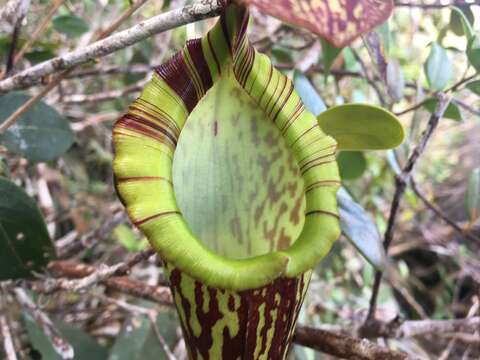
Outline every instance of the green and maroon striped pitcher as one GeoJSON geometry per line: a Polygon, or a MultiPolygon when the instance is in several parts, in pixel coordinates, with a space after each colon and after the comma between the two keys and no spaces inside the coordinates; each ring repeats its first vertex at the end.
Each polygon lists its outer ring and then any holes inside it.
{"type": "Polygon", "coordinates": [[[178,312],[190,359],[285,359],[313,267],[325,256],[340,233],[335,194],[340,184],[335,158],[336,142],[322,132],[314,115],[305,109],[290,80],[273,67],[268,57],[257,52],[247,40],[246,31],[249,17],[246,8],[233,4],[227,6],[215,26],[201,39],[188,41],[184,49],[156,70],[151,81],[114,127],[113,138],[115,154],[114,167],[118,191],[134,224],[140,228],[165,263],[165,269],[178,312]]]}

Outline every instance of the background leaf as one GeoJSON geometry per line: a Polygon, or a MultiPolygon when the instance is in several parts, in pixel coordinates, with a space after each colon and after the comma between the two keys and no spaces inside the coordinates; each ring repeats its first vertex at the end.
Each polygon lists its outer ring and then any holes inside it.
{"type": "Polygon", "coordinates": [[[89,26],[87,22],[80,18],[76,16],[70,15],[62,15],[54,18],[53,23],[55,30],[68,36],[69,37],[76,37],[80,36],[89,30],[89,26]]]}
{"type": "Polygon", "coordinates": [[[386,256],[378,230],[370,216],[359,204],[355,202],[344,188],[340,188],[337,194],[337,199],[339,208],[341,228],[343,233],[372,266],[381,271],[387,262],[386,256]]]}
{"type": "Polygon", "coordinates": [[[431,51],[424,66],[424,68],[427,79],[429,85],[432,90],[437,91],[443,90],[446,86],[452,74],[452,64],[447,54],[446,50],[442,48],[438,43],[432,43],[431,51]]]}
{"type": "Polygon", "coordinates": [[[464,34],[467,38],[468,41],[472,38],[474,33],[472,25],[474,21],[474,16],[470,7],[468,6],[461,6],[456,7],[452,7],[450,22],[450,27],[455,34],[460,35],[464,34]]]}
{"type": "Polygon", "coordinates": [[[480,38],[477,36],[473,36],[469,42],[468,44],[467,51],[467,56],[470,64],[474,67],[477,72],[480,72],[480,38]]]}
{"type": "MultiPolygon", "coordinates": [[[[64,338],[71,344],[74,349],[74,360],[105,360],[107,357],[107,350],[99,345],[94,338],[89,335],[79,328],[60,322],[55,322],[55,325],[64,338]]],[[[34,349],[41,354],[41,359],[50,360],[62,360],[61,356],[57,354],[50,341],[43,333],[42,331],[35,321],[26,313],[24,317],[29,339],[34,349]]]]}
{"type": "Polygon", "coordinates": [[[336,139],[339,150],[373,150],[393,148],[401,144],[404,137],[404,131],[402,126],[398,119],[391,113],[379,107],[365,104],[348,104],[333,107],[322,113],[318,117],[319,124],[323,131],[336,139]]]}
{"type": "Polygon", "coordinates": [[[367,162],[363,152],[355,151],[343,151],[338,154],[337,159],[337,163],[339,167],[340,176],[342,180],[352,180],[361,177],[365,171],[367,167],[367,162]]]}
{"type": "Polygon", "coordinates": [[[40,271],[54,256],[54,248],[49,236],[44,220],[34,200],[27,195],[21,188],[5,178],[0,177],[0,280],[22,278],[31,276],[33,271],[40,271]]]}
{"type": "MultiPolygon", "coordinates": [[[[29,160],[39,162],[52,160],[64,153],[71,145],[74,139],[74,135],[69,124],[56,110],[45,103],[41,101],[36,104],[28,111],[20,117],[18,121],[7,130],[4,134],[0,134],[0,144],[4,145],[11,151],[24,156],[29,160]]],[[[0,96],[0,124],[4,121],[20,106],[28,100],[30,96],[22,93],[14,92],[0,96]]]]}
{"type": "Polygon", "coordinates": [[[393,9],[393,0],[387,0],[380,1],[374,0],[345,0],[340,7],[337,0],[330,0],[318,1],[308,0],[286,1],[252,0],[243,0],[245,3],[257,6],[261,11],[267,14],[278,18],[289,23],[303,27],[321,36],[336,47],[341,47],[350,43],[357,37],[368,32],[385,21],[390,15],[393,9]]]}
{"type": "Polygon", "coordinates": [[[478,95],[480,95],[480,80],[474,80],[476,81],[469,82],[466,86],[467,88],[473,92],[478,95]]]}
{"type": "MultiPolygon", "coordinates": [[[[453,102],[450,102],[443,116],[445,118],[446,118],[458,121],[463,121],[463,116],[461,112],[459,107],[453,102]]],[[[436,99],[430,99],[425,102],[424,106],[430,113],[434,112],[438,104],[438,100],[436,99]]]]}
{"type": "MultiPolygon", "coordinates": [[[[156,335],[150,320],[147,317],[143,316],[130,319],[122,331],[118,336],[110,352],[108,360],[168,360],[163,348],[156,335]]],[[[157,318],[157,324],[162,336],[172,350],[177,340],[176,329],[178,325],[178,321],[173,312],[161,312],[157,318]]]]}
{"type": "Polygon", "coordinates": [[[334,62],[343,49],[342,47],[336,47],[330,44],[330,43],[323,39],[321,39],[322,53],[322,59],[324,71],[325,76],[328,76],[330,72],[332,66],[334,62]]]}
{"type": "Polygon", "coordinates": [[[475,168],[472,172],[470,176],[467,190],[466,199],[466,207],[471,223],[474,223],[480,216],[480,168],[475,168]]]}

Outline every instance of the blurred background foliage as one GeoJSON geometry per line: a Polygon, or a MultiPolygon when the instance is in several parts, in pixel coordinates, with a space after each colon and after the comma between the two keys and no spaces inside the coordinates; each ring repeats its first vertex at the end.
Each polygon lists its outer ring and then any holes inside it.
{"type": "MultiPolygon", "coordinates": [[[[347,195],[345,208],[363,221],[349,226],[368,226],[367,233],[343,224],[344,234],[328,257],[316,269],[300,319],[301,323],[316,326],[330,324],[333,329],[357,328],[361,325],[368,309],[375,269],[354,247],[359,247],[367,258],[378,256],[396,271],[398,276],[390,278],[381,286],[377,316],[387,321],[399,316],[409,319],[446,319],[466,317],[473,304],[479,301],[480,283],[480,82],[474,78],[480,62],[478,53],[467,56],[468,39],[460,15],[447,7],[428,9],[417,6],[398,6],[387,22],[375,30],[380,56],[361,38],[345,49],[336,49],[309,33],[252,10],[251,40],[258,50],[269,55],[276,66],[295,80],[295,86],[314,113],[337,104],[356,102],[380,105],[398,115],[406,130],[408,140],[395,151],[340,152],[337,158],[347,195]],[[396,174],[419,139],[435,106],[435,93],[453,87],[453,99],[415,172],[415,180],[421,194],[474,238],[462,236],[430,210],[414,191],[408,189],[404,198],[388,260],[382,257],[380,242],[385,229],[393,194],[396,174]]],[[[21,204],[30,198],[32,204],[15,209],[24,217],[34,219],[41,232],[46,228],[52,241],[46,243],[45,255],[55,246],[60,258],[92,264],[100,262],[111,264],[124,260],[128,253],[140,251],[147,246],[146,240],[125,218],[111,224],[112,215],[124,212],[114,190],[112,172],[111,128],[149,79],[152,69],[174,54],[189,38],[201,36],[214,20],[208,20],[166,32],[78,68],[40,103],[0,138],[0,175],[7,179],[0,182],[0,202],[4,202],[7,193],[21,204]],[[72,239],[91,239],[71,252],[72,239]]],[[[58,327],[75,348],[90,347],[87,355],[78,354],[75,358],[142,359],[159,359],[165,352],[154,336],[157,325],[171,350],[180,358],[184,355],[176,315],[168,308],[107,291],[91,289],[84,293],[62,292],[55,296],[31,294],[53,318],[62,322],[58,327]],[[145,314],[122,305],[126,300],[142,309],[157,308],[159,317],[152,322],[145,314]]],[[[70,50],[84,46],[131,4],[126,0],[70,0],[61,5],[39,40],[35,41],[14,70],[20,70],[70,50]]],[[[19,320],[13,327],[24,356],[33,359],[54,359],[51,346],[31,319],[13,311],[9,318],[19,320]]],[[[443,336],[388,341],[396,348],[427,359],[438,359],[453,339],[447,335],[443,336]]],[[[149,1],[122,24],[123,29],[185,2],[178,1],[149,1]]],[[[33,1],[16,46],[22,47],[49,7],[50,1],[33,1]]],[[[39,88],[0,96],[0,123],[39,88]]],[[[472,359],[480,357],[478,336],[473,342],[457,340],[446,355],[453,359],[472,359]]],[[[152,285],[162,280],[161,268],[155,259],[133,267],[132,275],[152,285]]],[[[0,63],[5,63],[11,40],[11,26],[6,22],[0,25],[0,63]]],[[[477,33],[480,28],[480,6],[468,4],[460,8],[477,33]]],[[[297,359],[325,359],[329,357],[297,346],[291,356],[297,359]]],[[[21,260],[33,271],[49,260],[40,254],[21,260]]],[[[0,274],[10,265],[2,258],[0,274]]],[[[9,216],[7,212],[1,203],[0,215],[9,216]]],[[[6,307],[7,295],[1,305],[6,307]]]]}

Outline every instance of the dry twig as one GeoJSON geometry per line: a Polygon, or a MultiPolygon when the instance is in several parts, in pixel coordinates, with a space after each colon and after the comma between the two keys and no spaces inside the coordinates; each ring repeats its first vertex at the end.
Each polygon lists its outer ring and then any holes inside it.
{"type": "MultiPolygon", "coordinates": [[[[24,88],[39,82],[44,77],[58,71],[68,69],[91,60],[100,58],[134,44],[161,32],[184,25],[189,23],[218,15],[222,7],[222,2],[219,0],[203,0],[203,1],[174,10],[169,11],[154,17],[83,48],[78,49],[34,66],[0,82],[0,93],[4,93],[15,89],[24,88]]],[[[1,132],[6,128],[1,128],[1,132]]]]}
{"type": "MultiPolygon", "coordinates": [[[[430,117],[427,127],[422,136],[419,142],[410,155],[400,175],[396,177],[395,187],[395,191],[392,203],[386,231],[384,237],[384,247],[387,252],[393,238],[393,233],[400,204],[403,195],[410,180],[416,163],[425,150],[426,146],[450,102],[450,97],[444,94],[439,94],[439,102],[437,107],[430,117]]],[[[375,277],[370,301],[370,305],[365,326],[368,326],[368,322],[374,318],[376,308],[376,304],[379,288],[383,273],[377,270],[375,277]]]]}
{"type": "Polygon", "coordinates": [[[6,360],[17,360],[17,358],[13,342],[9,325],[6,316],[2,315],[0,315],[0,332],[2,336],[3,340],[3,344],[4,350],[6,356],[6,360]]]}
{"type": "Polygon", "coordinates": [[[73,359],[74,355],[74,350],[67,340],[63,338],[50,319],[31,299],[23,288],[18,287],[13,289],[13,292],[17,300],[30,314],[35,320],[41,329],[45,336],[49,339],[55,350],[63,359],[73,359]]]}

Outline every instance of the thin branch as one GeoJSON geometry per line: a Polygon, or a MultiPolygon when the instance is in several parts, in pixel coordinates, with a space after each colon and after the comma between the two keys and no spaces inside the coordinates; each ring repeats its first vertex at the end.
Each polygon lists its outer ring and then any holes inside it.
{"type": "Polygon", "coordinates": [[[149,319],[153,328],[156,336],[166,355],[169,360],[176,360],[176,358],[173,354],[164,338],[161,333],[159,328],[157,324],[156,317],[152,312],[147,315],[149,319]]]}
{"type": "MultiPolygon", "coordinates": [[[[434,94],[430,97],[426,98],[418,103],[410,107],[398,112],[394,112],[396,116],[400,116],[416,110],[420,108],[426,104],[429,101],[435,98],[439,94],[434,94]]],[[[456,91],[460,87],[471,80],[475,79],[478,75],[478,73],[476,73],[472,75],[462,79],[445,90],[444,93],[452,92],[456,91]]]]}
{"type": "MultiPolygon", "coordinates": [[[[136,280],[123,276],[115,276],[101,281],[107,288],[137,297],[153,301],[159,304],[173,306],[173,300],[169,290],[163,283],[159,283],[160,286],[152,286],[136,280]]],[[[97,270],[94,266],[68,261],[53,261],[48,265],[48,269],[53,275],[65,278],[83,278],[89,276],[97,270]]],[[[30,283],[30,287],[35,291],[43,293],[50,288],[46,288],[44,281],[35,281],[30,283]]]]}
{"type": "Polygon", "coordinates": [[[23,288],[18,287],[13,289],[13,292],[17,300],[30,314],[35,320],[41,329],[45,336],[49,339],[55,350],[63,359],[73,359],[74,355],[74,350],[67,340],[63,338],[50,319],[31,299],[23,288]]]}
{"type": "Polygon", "coordinates": [[[6,356],[6,360],[17,360],[16,352],[14,346],[10,329],[7,319],[4,315],[0,315],[0,332],[2,336],[3,340],[3,344],[4,350],[6,356]]]}
{"type": "Polygon", "coordinates": [[[455,222],[449,218],[446,214],[444,214],[442,210],[434,204],[429,201],[418,188],[418,187],[413,177],[410,180],[410,185],[414,193],[421,199],[423,203],[439,217],[443,220],[457,232],[461,235],[469,239],[469,240],[476,241],[480,243],[480,239],[474,235],[466,232],[455,222]]]}
{"type": "Polygon", "coordinates": [[[478,0],[474,2],[470,3],[466,3],[465,0],[455,0],[448,3],[425,4],[421,3],[402,1],[396,0],[395,2],[395,6],[398,7],[408,7],[412,8],[431,9],[438,9],[447,8],[453,6],[468,6],[479,5],[480,1],[478,0]]]}
{"type": "MultiPolygon", "coordinates": [[[[130,28],[117,33],[83,48],[78,49],[34,66],[0,82],[0,93],[4,93],[15,89],[24,88],[39,82],[44,77],[58,71],[67,69],[107,55],[130,46],[156,34],[193,22],[207,18],[219,15],[223,2],[219,0],[202,0],[202,1],[182,8],[166,12],[138,24],[130,28]]],[[[4,130],[0,128],[0,133],[4,130]]]]}
{"type": "MultiPolygon", "coordinates": [[[[396,177],[395,187],[395,191],[392,203],[386,231],[384,237],[384,247],[387,252],[393,238],[393,232],[401,200],[412,175],[411,175],[416,163],[424,151],[426,146],[450,102],[450,97],[444,94],[438,94],[439,101],[437,107],[430,117],[427,127],[422,136],[419,142],[410,155],[400,175],[396,177]]],[[[377,270],[375,277],[370,303],[369,310],[365,326],[367,326],[369,321],[374,319],[379,288],[383,273],[377,270]]]]}
{"type": "MultiPolygon", "coordinates": [[[[47,94],[55,87],[74,69],[75,65],[62,72],[53,80],[38,94],[28,100],[28,101],[18,108],[0,125],[0,134],[6,131],[6,129],[14,124],[18,120],[20,116],[27,112],[30,108],[47,94]]],[[[102,32],[101,36],[107,36],[114,32],[121,24],[120,18],[123,21],[133,14],[133,12],[139,8],[138,4],[143,4],[144,0],[140,0],[128,9],[105,30],[102,32]]],[[[55,58],[49,61],[54,61],[62,58],[55,58]]],[[[4,81],[15,78],[17,75],[5,80],[4,81]]],[[[38,65],[46,64],[50,62],[48,61],[38,65]]],[[[36,68],[34,67],[29,69],[36,68]]],[[[117,41],[123,40],[121,39],[117,41]]]]}
{"type": "Polygon", "coordinates": [[[127,221],[128,217],[125,211],[119,211],[107,220],[105,220],[99,228],[91,231],[88,233],[80,237],[76,231],[68,234],[64,237],[56,241],[55,244],[58,248],[58,256],[61,258],[66,258],[70,257],[74,254],[77,254],[83,250],[92,248],[97,243],[97,239],[106,237],[119,225],[127,221]]]}
{"type": "Polygon", "coordinates": [[[361,330],[361,335],[370,338],[376,338],[380,337],[398,339],[415,337],[420,336],[437,335],[455,332],[473,333],[480,328],[480,317],[468,317],[463,319],[443,320],[413,320],[401,322],[396,319],[392,321],[388,322],[377,320],[372,321],[369,327],[361,330]]]}
{"type": "Polygon", "coordinates": [[[29,37],[27,41],[16,55],[13,61],[13,65],[16,65],[22,58],[32,45],[37,39],[49,23],[51,19],[58,9],[64,2],[64,0],[55,0],[51,7],[48,11],[46,15],[43,19],[41,23],[40,23],[29,37]]]}
{"type": "Polygon", "coordinates": [[[20,33],[21,25],[23,18],[19,18],[14,26],[13,31],[11,36],[11,40],[9,50],[6,59],[5,76],[9,75],[13,69],[14,65],[14,61],[15,51],[17,46],[18,38],[20,33]]]}
{"type": "Polygon", "coordinates": [[[38,284],[39,285],[33,289],[48,294],[59,290],[78,291],[85,289],[104,281],[114,276],[122,275],[128,272],[133,266],[155,254],[154,249],[148,249],[134,255],[130,260],[116,264],[112,266],[101,265],[87,276],[77,280],[71,280],[67,278],[53,279],[46,279],[38,284]]]}
{"type": "Polygon", "coordinates": [[[365,339],[358,339],[350,336],[314,328],[303,326],[299,326],[296,330],[294,338],[294,342],[300,345],[304,346],[341,358],[348,359],[371,360],[401,360],[408,359],[407,354],[394,351],[379,346],[365,339]]]}
{"type": "Polygon", "coordinates": [[[115,90],[94,94],[75,94],[64,96],[61,101],[61,103],[66,104],[74,104],[95,103],[105,101],[109,101],[121,98],[126,95],[132,93],[139,92],[143,89],[145,85],[148,80],[141,80],[140,82],[128,86],[123,89],[115,90]]]}

